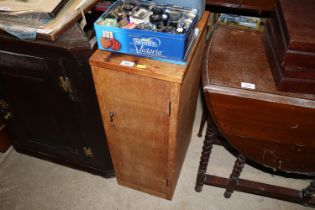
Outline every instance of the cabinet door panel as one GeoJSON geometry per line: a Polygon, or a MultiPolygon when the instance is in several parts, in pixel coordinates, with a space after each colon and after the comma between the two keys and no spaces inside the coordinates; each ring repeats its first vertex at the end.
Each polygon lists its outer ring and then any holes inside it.
{"type": "Polygon", "coordinates": [[[67,152],[78,153],[77,149],[72,142],[74,140],[68,135],[69,127],[75,129],[74,120],[69,117],[73,111],[71,104],[66,95],[59,86],[58,79],[59,72],[57,72],[53,69],[47,68],[53,64],[49,64],[43,59],[38,57],[0,52],[0,80],[4,90],[4,94],[9,103],[14,116],[11,124],[20,125],[15,127],[16,140],[20,143],[28,145],[32,143],[46,145],[47,148],[54,149],[60,148],[67,152]],[[69,112],[69,116],[64,114],[69,112]]]}
{"type": "Polygon", "coordinates": [[[167,165],[169,126],[169,83],[158,80],[120,72],[100,69],[97,67],[94,76],[97,91],[99,98],[99,102],[105,126],[115,170],[119,181],[132,187],[141,187],[151,189],[155,189],[160,192],[165,192],[167,189],[167,165]]]}

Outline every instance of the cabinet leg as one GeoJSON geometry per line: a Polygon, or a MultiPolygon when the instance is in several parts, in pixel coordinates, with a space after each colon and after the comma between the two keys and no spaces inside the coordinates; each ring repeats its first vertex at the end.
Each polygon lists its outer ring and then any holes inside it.
{"type": "Polygon", "coordinates": [[[311,184],[302,190],[302,195],[303,199],[305,202],[306,203],[311,200],[313,195],[315,194],[315,179],[310,183],[311,184]]]}
{"type": "Polygon", "coordinates": [[[199,166],[196,183],[195,190],[195,191],[200,192],[202,191],[202,188],[204,184],[205,177],[208,164],[211,152],[215,138],[216,134],[216,131],[214,127],[213,128],[209,122],[208,125],[204,141],[204,144],[202,150],[199,166]]]}
{"type": "Polygon", "coordinates": [[[231,174],[227,182],[226,189],[225,194],[224,192],[224,197],[226,198],[230,198],[231,195],[234,191],[236,185],[238,184],[239,178],[243,168],[244,168],[245,161],[246,159],[244,155],[240,154],[239,154],[236,161],[235,162],[232,173],[231,174]]]}

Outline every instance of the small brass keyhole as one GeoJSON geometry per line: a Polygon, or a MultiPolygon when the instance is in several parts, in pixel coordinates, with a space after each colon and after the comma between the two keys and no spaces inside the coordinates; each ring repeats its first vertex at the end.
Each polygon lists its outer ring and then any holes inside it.
{"type": "Polygon", "coordinates": [[[114,122],[114,118],[115,114],[112,112],[109,113],[110,123],[111,127],[114,128],[115,126],[114,122]]]}
{"type": "Polygon", "coordinates": [[[113,123],[114,117],[114,113],[112,112],[109,113],[110,118],[110,122],[113,123]]]}

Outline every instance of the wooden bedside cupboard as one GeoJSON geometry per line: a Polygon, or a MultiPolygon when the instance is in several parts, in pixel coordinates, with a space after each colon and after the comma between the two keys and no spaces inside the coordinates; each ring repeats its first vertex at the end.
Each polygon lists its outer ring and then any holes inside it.
{"type": "Polygon", "coordinates": [[[172,199],[175,188],[190,140],[195,112],[200,79],[202,56],[205,47],[206,27],[209,13],[205,12],[197,26],[200,31],[195,44],[188,59],[187,65],[178,65],[149,59],[97,50],[90,59],[95,85],[104,125],[108,139],[110,151],[119,184],[167,199],[172,199]],[[136,63],[132,68],[120,65],[123,60],[136,63]]]}

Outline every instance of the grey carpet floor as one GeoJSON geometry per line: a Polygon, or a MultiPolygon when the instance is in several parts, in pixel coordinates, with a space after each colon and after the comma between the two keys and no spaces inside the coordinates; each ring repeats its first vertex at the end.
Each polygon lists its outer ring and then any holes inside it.
{"type": "MultiPolygon", "coordinates": [[[[200,109],[200,105],[198,105],[191,143],[189,147],[172,202],[118,185],[115,178],[107,179],[81,171],[73,169],[18,153],[13,148],[5,155],[0,155],[0,210],[7,210],[15,209],[24,210],[42,210],[85,209],[124,210],[217,210],[223,209],[248,210],[252,210],[256,209],[265,210],[277,209],[278,210],[311,209],[303,206],[273,199],[239,192],[235,192],[229,200],[223,197],[223,189],[209,186],[205,186],[202,192],[198,193],[194,192],[194,186],[203,138],[196,137],[201,113],[200,109]]],[[[304,180],[291,179],[270,175],[246,165],[241,176],[243,178],[260,181],[272,184],[276,183],[280,185],[299,189],[305,187],[310,181],[304,180]]],[[[214,147],[208,169],[208,173],[228,177],[234,162],[235,158],[223,148],[219,146],[214,147]]]]}

